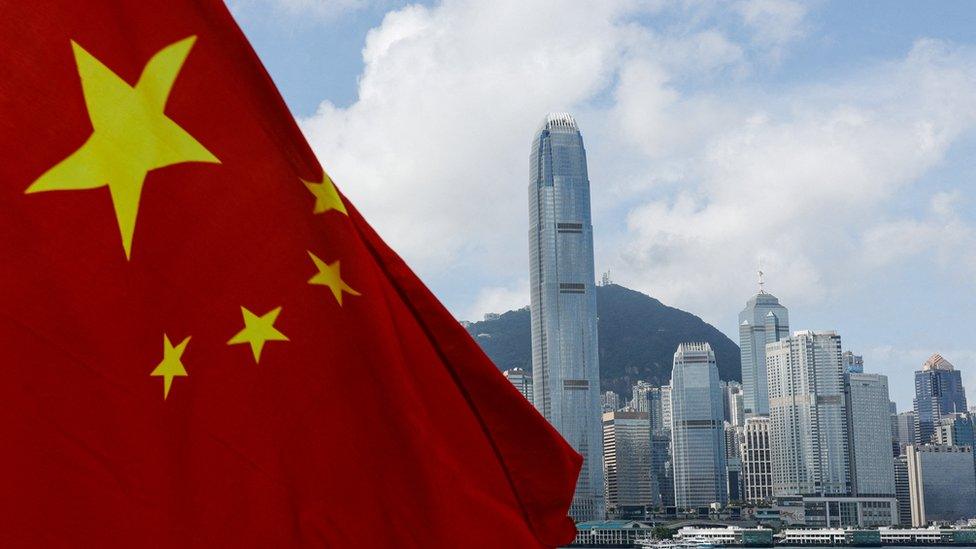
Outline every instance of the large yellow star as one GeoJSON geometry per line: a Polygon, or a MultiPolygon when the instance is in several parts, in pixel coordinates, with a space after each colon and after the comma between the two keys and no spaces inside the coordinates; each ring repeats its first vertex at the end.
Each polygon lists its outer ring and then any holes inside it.
{"type": "Polygon", "coordinates": [[[164,355],[162,360],[150,374],[152,376],[162,376],[164,383],[164,401],[168,396],[172,383],[174,377],[188,376],[187,372],[181,360],[183,354],[191,337],[187,337],[180,343],[174,347],[166,334],[164,334],[164,355]]]}
{"type": "Polygon", "coordinates": [[[266,341],[289,341],[288,337],[274,327],[274,323],[283,308],[281,306],[261,316],[257,316],[245,307],[241,307],[245,327],[228,341],[228,345],[249,343],[256,363],[259,363],[261,352],[266,341]]]}
{"type": "Polygon", "coordinates": [[[43,174],[26,189],[26,193],[100,188],[106,185],[110,192],[127,260],[131,255],[131,248],[141,193],[147,172],[170,165],[187,162],[219,163],[218,159],[164,113],[166,101],[176,78],[195,40],[193,35],[162,49],[149,60],[135,86],[131,86],[73,40],[72,45],[87,108],[94,132],[81,147],[43,174]]]}
{"type": "Polygon", "coordinates": [[[354,296],[360,296],[361,294],[350,286],[341,278],[340,271],[340,264],[339,260],[327,264],[309,250],[308,253],[318,271],[307,283],[314,285],[321,285],[328,286],[340,306],[342,306],[343,292],[349,293],[354,296]]]}
{"type": "Polygon", "coordinates": [[[327,212],[331,210],[335,210],[345,215],[348,215],[346,208],[333,182],[327,173],[323,172],[323,176],[322,181],[318,183],[302,180],[307,189],[315,196],[315,204],[313,210],[313,214],[318,214],[327,212]]]}

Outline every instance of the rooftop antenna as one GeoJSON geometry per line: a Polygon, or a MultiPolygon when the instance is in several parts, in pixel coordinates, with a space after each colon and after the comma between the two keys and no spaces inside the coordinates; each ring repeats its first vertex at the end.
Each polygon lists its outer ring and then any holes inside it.
{"type": "Polygon", "coordinates": [[[762,269],[762,261],[760,258],[758,273],[758,278],[759,294],[765,294],[764,287],[765,282],[764,281],[764,273],[762,269]]]}

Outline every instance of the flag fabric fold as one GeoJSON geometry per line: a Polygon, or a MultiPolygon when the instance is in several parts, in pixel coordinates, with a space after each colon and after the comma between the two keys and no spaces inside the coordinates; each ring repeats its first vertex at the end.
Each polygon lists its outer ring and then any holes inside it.
{"type": "Polygon", "coordinates": [[[568,543],[576,533],[567,515],[581,458],[495,368],[467,333],[347,201],[315,158],[264,69],[223,3],[177,0],[169,2],[0,2],[0,152],[0,337],[5,375],[0,390],[5,485],[0,498],[0,544],[7,546],[104,546],[545,547],[568,543]]]}

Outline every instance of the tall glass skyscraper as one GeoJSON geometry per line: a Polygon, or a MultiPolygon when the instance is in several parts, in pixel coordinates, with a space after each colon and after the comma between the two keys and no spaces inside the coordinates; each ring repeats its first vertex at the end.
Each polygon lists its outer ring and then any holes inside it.
{"type": "Polygon", "coordinates": [[[931,442],[937,425],[944,415],[967,411],[967,402],[960,372],[947,360],[939,354],[933,354],[923,365],[922,370],[915,371],[915,393],[914,406],[917,424],[916,435],[916,444],[927,444],[931,442]]]}
{"type": "Polygon", "coordinates": [[[553,113],[546,116],[534,137],[530,154],[529,198],[530,226],[529,232],[532,352],[535,406],[583,457],[584,461],[570,513],[577,520],[601,519],[605,516],[602,456],[602,434],[595,283],[589,185],[585,151],[577,123],[569,113],[553,113]]]}
{"type": "Polygon", "coordinates": [[[672,453],[674,477],[675,505],[680,508],[695,508],[717,503],[724,505],[728,503],[726,445],[723,421],[723,397],[714,353],[708,343],[681,343],[675,353],[672,374],[672,453]]]}
{"type": "Polygon", "coordinates": [[[759,293],[749,299],[744,310],[739,313],[739,333],[742,375],[742,387],[744,412],[747,417],[769,414],[769,403],[765,348],[766,344],[778,341],[789,336],[789,323],[788,310],[780,304],[777,298],[760,288],[759,293]]]}

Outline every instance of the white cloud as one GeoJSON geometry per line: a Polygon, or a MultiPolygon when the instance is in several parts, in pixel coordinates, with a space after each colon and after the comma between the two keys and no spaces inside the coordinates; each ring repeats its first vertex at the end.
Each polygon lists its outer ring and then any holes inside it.
{"type": "Polygon", "coordinates": [[[479,320],[485,312],[501,313],[522,308],[529,303],[529,290],[528,279],[523,278],[511,286],[498,287],[494,286],[482,288],[479,292],[476,300],[465,317],[474,320],[479,320]]]}
{"type": "Polygon", "coordinates": [[[721,324],[752,289],[754,268],[762,257],[773,289],[789,288],[790,302],[799,305],[848,291],[852,270],[835,268],[839,261],[856,261],[858,277],[930,250],[930,241],[952,234],[942,253],[951,254],[972,243],[969,223],[931,189],[933,207],[917,219],[889,213],[888,204],[943,160],[949,147],[976,125],[976,54],[970,49],[922,39],[902,58],[863,67],[821,85],[788,87],[773,94],[754,87],[749,77],[780,62],[790,47],[808,35],[807,7],[800,3],[776,0],[739,1],[726,10],[714,3],[556,2],[504,0],[490,4],[457,0],[431,7],[411,6],[389,13],[367,38],[357,101],[344,109],[327,102],[301,124],[313,146],[342,189],[422,276],[458,268],[501,283],[480,292],[475,303],[453,304],[468,316],[515,305],[526,270],[526,171],[529,141],[539,120],[548,110],[574,110],[587,142],[597,231],[598,259],[612,264],[616,279],[721,324]],[[920,242],[886,256],[885,243],[908,232],[920,242]]]}
{"type": "Polygon", "coordinates": [[[377,2],[370,0],[228,0],[228,4],[232,12],[238,13],[243,10],[271,11],[278,14],[293,17],[311,18],[320,21],[331,21],[343,14],[357,11],[377,2]]]}

